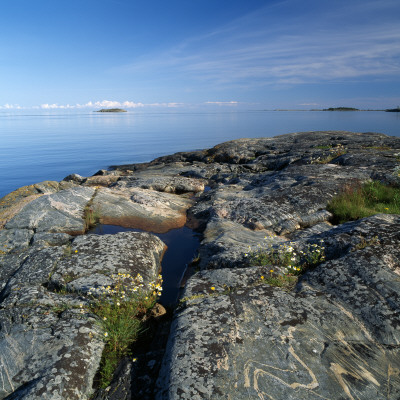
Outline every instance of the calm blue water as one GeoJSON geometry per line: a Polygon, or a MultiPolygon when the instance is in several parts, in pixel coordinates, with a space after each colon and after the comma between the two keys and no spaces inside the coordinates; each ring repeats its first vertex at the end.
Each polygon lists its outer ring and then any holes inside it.
{"type": "Polygon", "coordinates": [[[89,112],[73,113],[61,112],[30,114],[26,112],[0,113],[0,197],[22,186],[46,180],[60,180],[72,172],[87,176],[110,165],[150,161],[156,157],[180,151],[185,151],[210,147],[224,141],[245,137],[269,137],[290,132],[324,130],[346,130],[360,132],[379,132],[394,136],[400,136],[400,113],[370,112],[272,112],[180,113],[127,113],[109,114],[89,112]]]}

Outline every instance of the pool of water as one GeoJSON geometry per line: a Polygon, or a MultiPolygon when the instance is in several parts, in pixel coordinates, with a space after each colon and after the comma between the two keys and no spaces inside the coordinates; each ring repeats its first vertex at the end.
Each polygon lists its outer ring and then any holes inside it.
{"type": "MultiPolygon", "coordinates": [[[[162,305],[167,306],[175,304],[178,298],[182,278],[188,265],[196,255],[200,242],[200,235],[194,232],[186,226],[181,228],[171,230],[165,233],[158,234],[152,233],[158,237],[169,247],[164,255],[162,262],[163,290],[159,301],[162,305]]],[[[128,232],[126,231],[143,232],[141,229],[126,228],[114,225],[107,225],[99,224],[88,233],[101,235],[108,234],[115,234],[119,232],[128,232]]]]}

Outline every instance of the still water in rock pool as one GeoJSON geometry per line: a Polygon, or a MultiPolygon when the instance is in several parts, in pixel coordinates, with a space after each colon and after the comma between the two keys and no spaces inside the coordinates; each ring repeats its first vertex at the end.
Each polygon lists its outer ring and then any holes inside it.
{"type": "MultiPolygon", "coordinates": [[[[162,262],[163,290],[162,295],[158,301],[165,306],[171,305],[177,301],[182,278],[188,265],[196,255],[197,250],[200,242],[200,236],[187,227],[171,230],[165,233],[153,233],[157,236],[169,247],[164,255],[162,262]]],[[[114,225],[107,225],[99,224],[88,233],[101,235],[110,234],[115,234],[119,232],[125,232],[129,231],[138,232],[144,232],[138,229],[126,228],[114,225]]]]}

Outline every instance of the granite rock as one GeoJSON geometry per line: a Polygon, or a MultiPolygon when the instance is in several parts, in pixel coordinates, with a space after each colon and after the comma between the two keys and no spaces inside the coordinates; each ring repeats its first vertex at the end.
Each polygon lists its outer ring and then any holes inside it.
{"type": "Polygon", "coordinates": [[[141,274],[145,284],[156,281],[161,267],[160,261],[166,246],[156,237],[148,233],[127,232],[114,235],[92,235],[78,236],[66,244],[62,244],[69,236],[54,237],[61,234],[42,233],[31,246],[18,248],[14,244],[14,249],[0,255],[1,290],[0,295],[0,398],[19,399],[88,399],[93,393],[94,378],[99,366],[104,344],[100,325],[88,307],[92,297],[88,292],[115,283],[115,275],[119,273],[141,274]]]}
{"type": "Polygon", "coordinates": [[[83,217],[85,207],[91,199],[95,192],[95,189],[87,187],[74,187],[70,189],[60,191],[56,193],[42,196],[33,200],[25,206],[22,210],[6,223],[5,229],[32,229],[36,232],[62,232],[72,234],[83,234],[85,231],[85,225],[83,217]]]}
{"type": "Polygon", "coordinates": [[[328,260],[303,276],[294,291],[288,292],[261,282],[260,276],[267,274],[266,266],[202,271],[193,276],[187,283],[181,307],[176,313],[158,384],[157,399],[237,399],[260,398],[283,399],[356,399],[396,399],[400,397],[399,316],[399,277],[400,254],[398,245],[400,222],[399,216],[376,216],[325,232],[321,237],[329,237],[332,245],[340,247],[344,234],[359,240],[361,231],[365,240],[378,236],[379,241],[363,248],[349,246],[335,258],[328,260]]]}
{"type": "Polygon", "coordinates": [[[86,293],[92,289],[112,284],[112,275],[120,273],[129,274],[135,277],[138,273],[144,278],[144,284],[156,281],[161,269],[160,261],[166,248],[164,243],[154,235],[143,232],[123,232],[113,235],[87,235],[79,236],[72,241],[68,255],[61,258],[53,268],[49,282],[50,287],[64,287],[71,292],[86,293]]]}
{"type": "Polygon", "coordinates": [[[400,185],[398,159],[400,152],[400,139],[374,133],[354,134],[347,132],[298,133],[263,139],[243,139],[225,143],[204,151],[177,154],[155,160],[152,165],[178,163],[184,164],[183,174],[208,180],[209,190],[199,196],[188,214],[191,225],[204,234],[199,251],[201,271],[187,280],[181,305],[176,312],[155,395],[157,399],[321,399],[396,399],[400,397],[399,319],[398,286],[400,269],[399,216],[379,215],[335,227],[331,225],[331,215],[326,209],[328,203],[344,186],[376,179],[395,185],[400,185]],[[286,243],[300,250],[323,240],[327,260],[316,268],[305,273],[293,291],[284,290],[264,284],[261,277],[267,275],[271,266],[252,266],[245,254],[266,241],[273,246],[286,243]]]}
{"type": "Polygon", "coordinates": [[[74,183],[69,182],[45,181],[36,184],[22,187],[8,194],[0,199],[0,229],[4,227],[8,220],[12,218],[16,214],[28,203],[41,195],[55,193],[59,191],[73,187],[74,183]]]}
{"type": "Polygon", "coordinates": [[[152,190],[136,188],[113,188],[99,189],[92,203],[92,208],[98,212],[102,223],[142,229],[159,233],[166,232],[171,229],[182,227],[186,221],[186,211],[193,203],[190,199],[172,194],[168,193],[160,193],[152,190]]]}
{"type": "Polygon", "coordinates": [[[132,176],[121,178],[117,186],[130,188],[135,187],[154,190],[161,192],[181,194],[184,193],[195,193],[204,191],[204,181],[197,179],[188,177],[176,176],[156,176],[152,175],[142,177],[144,176],[132,176]]]}
{"type": "Polygon", "coordinates": [[[141,399],[316,399],[400,399],[399,323],[400,217],[381,214],[334,227],[326,204],[346,185],[376,179],[400,187],[399,163],[400,139],[381,134],[330,131],[294,133],[271,138],[243,139],[227,142],[206,150],[176,153],[147,163],[114,167],[114,171],[101,171],[89,178],[74,175],[59,183],[44,183],[21,189],[0,199],[0,352],[1,398],[85,399],[89,397],[104,343],[94,316],[85,311],[90,289],[113,284],[113,274],[118,272],[141,273],[148,283],[158,274],[165,245],[148,233],[126,233],[113,236],[79,235],[86,231],[85,210],[92,212],[102,222],[161,232],[186,224],[203,233],[196,273],[188,278],[181,300],[174,315],[167,347],[154,393],[154,382],[163,352],[161,347],[140,356],[138,363],[128,360],[122,363],[110,388],[97,393],[94,398],[120,400],[139,395],[141,399]],[[280,271],[276,266],[255,265],[245,254],[266,244],[270,246],[291,245],[299,252],[314,244],[323,243],[326,260],[303,275],[291,290],[267,285],[261,277],[280,271]]]}

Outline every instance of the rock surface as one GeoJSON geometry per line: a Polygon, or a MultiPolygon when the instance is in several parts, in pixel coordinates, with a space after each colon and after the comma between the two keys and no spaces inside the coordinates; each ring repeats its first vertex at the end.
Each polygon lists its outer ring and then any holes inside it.
{"type": "Polygon", "coordinates": [[[188,280],[183,297],[184,303],[176,312],[163,365],[158,382],[157,399],[321,399],[396,399],[400,397],[400,376],[398,302],[400,262],[399,243],[399,217],[380,215],[334,228],[329,223],[331,216],[325,206],[347,184],[375,179],[399,185],[400,139],[377,134],[352,134],[345,132],[315,132],[294,134],[265,139],[246,139],[225,143],[206,151],[178,154],[159,159],[152,163],[182,163],[182,175],[208,180],[209,189],[188,212],[192,225],[203,231],[204,238],[200,247],[200,271],[188,280]],[[300,249],[324,239],[328,260],[312,271],[307,272],[293,290],[288,292],[263,283],[261,276],[267,275],[270,267],[251,267],[245,253],[264,241],[264,237],[270,237],[273,243],[292,243],[300,249]]]}
{"type": "Polygon", "coordinates": [[[135,276],[139,273],[143,276],[145,284],[156,280],[161,267],[160,262],[165,246],[156,236],[146,233],[127,232],[114,235],[93,235],[79,236],[66,245],[62,246],[56,245],[45,247],[34,245],[17,253],[11,252],[0,257],[1,272],[3,271],[0,312],[0,354],[1,358],[0,373],[2,385],[0,389],[0,399],[13,392],[10,398],[27,399],[87,399],[92,392],[93,379],[98,369],[104,344],[100,327],[94,316],[86,308],[90,301],[89,292],[114,283],[114,274],[123,273],[135,276]]]}
{"type": "Polygon", "coordinates": [[[269,273],[266,267],[255,267],[204,271],[193,276],[187,284],[184,295],[185,303],[176,314],[159,383],[158,399],[246,399],[250,398],[295,399],[396,399],[400,397],[400,346],[399,313],[400,217],[379,215],[327,231],[313,239],[325,238],[329,246],[341,248],[344,239],[349,246],[338,257],[321,264],[314,270],[306,273],[291,293],[262,282],[260,277],[269,273]],[[377,235],[380,243],[354,251],[356,244],[360,242],[360,234],[367,241],[377,235]]]}
{"type": "Polygon", "coordinates": [[[23,209],[4,225],[6,229],[29,229],[38,232],[63,232],[73,234],[82,234],[86,231],[83,217],[85,208],[96,191],[92,188],[77,187],[70,189],[60,191],[54,194],[44,195],[36,199],[25,205],[23,209]]]}
{"type": "Polygon", "coordinates": [[[114,187],[111,189],[105,188],[98,191],[92,203],[92,208],[98,212],[100,216],[100,221],[104,224],[117,225],[125,227],[131,227],[159,233],[167,232],[168,230],[184,226],[186,222],[186,211],[194,203],[189,199],[177,196],[172,194],[155,192],[151,190],[135,188],[130,189],[123,187],[114,187]]]}
{"type": "Polygon", "coordinates": [[[5,223],[21,210],[28,203],[41,195],[55,193],[61,190],[72,187],[74,184],[70,182],[45,181],[43,182],[28,186],[22,187],[0,199],[0,229],[4,227],[5,223]]]}
{"type": "MultiPolygon", "coordinates": [[[[93,393],[94,379],[99,367],[104,345],[103,333],[95,316],[89,312],[88,306],[92,298],[90,292],[114,283],[116,273],[142,275],[144,285],[157,280],[161,267],[161,259],[167,246],[156,237],[148,233],[129,232],[112,235],[80,235],[86,231],[85,210],[91,207],[99,189],[63,182],[56,185],[45,183],[14,192],[2,199],[3,210],[8,219],[0,233],[0,383],[0,398],[19,399],[88,399],[93,393]],[[39,187],[45,188],[42,193],[37,192],[39,187]],[[11,198],[17,199],[13,205],[11,198]]],[[[176,203],[185,210],[193,203],[186,199],[176,203]]],[[[114,190],[114,196],[120,195],[120,191],[114,190]]],[[[169,208],[164,201],[163,210],[169,208]]],[[[136,204],[127,198],[126,203],[136,204]]],[[[163,224],[163,215],[158,220],[163,224]]],[[[108,203],[102,202],[105,209],[108,203]]],[[[153,214],[158,214],[155,208],[153,214]]]]}
{"type": "Polygon", "coordinates": [[[140,357],[137,364],[125,359],[109,390],[98,392],[96,399],[249,399],[400,399],[400,322],[399,317],[400,217],[382,214],[333,227],[326,203],[346,185],[373,179],[400,186],[400,139],[374,133],[331,132],[295,133],[272,138],[242,139],[224,143],[207,150],[181,153],[159,158],[149,163],[115,167],[114,171],[102,171],[90,178],[71,175],[59,183],[43,183],[14,192],[0,200],[0,369],[1,379],[0,398],[84,399],[89,397],[104,345],[94,316],[83,310],[90,288],[112,284],[112,274],[120,272],[140,273],[149,281],[158,273],[164,244],[148,233],[126,233],[109,236],[82,235],[87,229],[89,215],[103,222],[160,232],[186,224],[203,233],[196,273],[187,280],[182,300],[176,309],[161,370],[157,372],[163,346],[140,357]],[[303,275],[291,290],[270,286],[261,277],[268,275],[274,266],[251,265],[246,253],[266,243],[265,238],[273,245],[289,245],[300,250],[324,240],[326,260],[303,275]]]}

